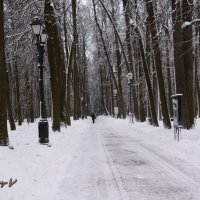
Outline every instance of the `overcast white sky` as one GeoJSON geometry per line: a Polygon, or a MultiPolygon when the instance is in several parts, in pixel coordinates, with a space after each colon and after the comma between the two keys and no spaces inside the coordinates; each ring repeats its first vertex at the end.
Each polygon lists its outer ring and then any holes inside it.
{"type": "Polygon", "coordinates": [[[82,0],[80,1],[84,4],[87,4],[88,0],[82,0]]]}

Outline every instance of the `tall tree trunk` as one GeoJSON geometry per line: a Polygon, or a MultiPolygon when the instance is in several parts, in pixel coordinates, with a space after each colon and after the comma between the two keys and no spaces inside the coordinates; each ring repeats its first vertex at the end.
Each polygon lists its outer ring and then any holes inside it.
{"type": "Polygon", "coordinates": [[[79,118],[79,85],[78,80],[79,82],[78,75],[77,57],[78,38],[77,25],[77,0],[72,0],[71,2],[72,6],[72,10],[73,28],[73,35],[75,46],[74,44],[74,49],[73,54],[74,52],[73,59],[73,78],[74,96],[74,120],[78,120],[79,118]]]}
{"type": "MultiPolygon", "coordinates": [[[[117,62],[116,61],[117,65],[117,74],[116,78],[118,81],[118,86],[120,95],[121,94],[123,94],[122,88],[121,75],[121,54],[119,49],[119,45],[116,34],[115,32],[115,43],[116,47],[114,48],[117,50],[115,50],[117,62]]],[[[123,95],[121,95],[121,99],[119,96],[118,100],[119,98],[119,109],[120,113],[118,114],[122,114],[123,118],[127,117],[126,116],[124,101],[123,95]]]]}
{"type": "MultiPolygon", "coordinates": [[[[168,66],[167,71],[167,75],[168,89],[168,104],[170,117],[173,117],[173,112],[172,97],[171,99],[172,94],[172,90],[171,75],[171,70],[170,66],[168,66]]],[[[167,59],[169,60],[169,56],[167,59]]]]}
{"type": "MultiPolygon", "coordinates": [[[[139,69],[138,78],[139,83],[138,86],[138,94],[139,100],[138,104],[139,110],[139,120],[140,122],[144,122],[146,120],[145,111],[145,106],[144,106],[146,102],[145,101],[145,93],[146,91],[144,89],[146,86],[143,80],[144,72],[143,73],[143,68],[140,63],[141,62],[138,62],[138,71],[139,69]]],[[[138,61],[142,61],[141,55],[139,55],[140,60],[138,61]]],[[[140,54],[139,51],[138,54],[140,54]]]]}
{"type": "MultiPolygon", "coordinates": [[[[183,57],[184,61],[185,77],[185,83],[187,91],[187,96],[184,97],[187,98],[189,119],[189,127],[187,128],[192,128],[194,124],[194,92],[193,94],[194,88],[194,77],[193,72],[194,74],[193,57],[193,41],[192,26],[186,26],[184,29],[182,26],[183,42],[183,52],[184,56],[183,57]]],[[[192,21],[193,1],[194,0],[182,0],[182,22],[184,27],[184,23],[190,22],[192,21]]]]}
{"type": "Polygon", "coordinates": [[[150,107],[152,123],[153,126],[159,126],[158,124],[156,112],[154,99],[153,94],[151,83],[149,75],[148,65],[146,61],[147,60],[146,58],[144,49],[142,41],[141,35],[136,25],[135,30],[135,31],[138,37],[138,40],[141,53],[142,60],[144,73],[146,81],[148,94],[150,107]]]}
{"type": "Polygon", "coordinates": [[[200,93],[199,80],[198,75],[197,77],[197,89],[198,103],[198,116],[200,119],[200,93]]]}
{"type": "Polygon", "coordinates": [[[22,113],[21,109],[20,96],[19,80],[19,76],[18,67],[17,60],[16,57],[14,63],[15,73],[16,89],[16,104],[17,108],[16,111],[17,109],[17,113],[18,125],[21,126],[22,124],[22,113]]]}
{"type": "Polygon", "coordinates": [[[9,78],[9,74],[7,70],[6,75],[6,87],[8,88],[6,88],[7,106],[8,117],[10,125],[10,129],[12,130],[16,130],[16,127],[13,116],[12,107],[10,97],[10,89],[9,78]]]}
{"type": "Polygon", "coordinates": [[[72,41],[72,45],[69,53],[68,49],[68,45],[67,32],[67,24],[66,22],[67,18],[66,1],[63,1],[63,8],[64,12],[63,19],[64,39],[65,48],[66,54],[67,63],[66,72],[67,73],[66,80],[66,113],[66,124],[69,126],[71,126],[71,121],[70,117],[71,113],[70,104],[70,92],[72,79],[71,81],[72,72],[73,52],[74,41],[73,43],[72,41]]]}
{"type": "Polygon", "coordinates": [[[161,54],[160,52],[159,45],[158,34],[156,28],[155,17],[154,13],[153,4],[151,0],[145,0],[146,4],[146,7],[148,15],[148,19],[150,23],[150,30],[152,38],[154,52],[155,58],[155,65],[157,76],[158,83],[159,87],[159,92],[160,96],[161,106],[163,118],[163,123],[165,128],[171,128],[171,125],[169,117],[169,112],[168,112],[166,96],[165,91],[164,82],[162,70],[161,54]]]}
{"type": "Polygon", "coordinates": [[[74,49],[74,47],[75,45],[73,40],[72,44],[69,54],[69,56],[67,68],[67,82],[66,80],[67,87],[66,102],[66,121],[67,125],[69,125],[70,127],[71,123],[70,116],[71,113],[70,110],[71,112],[70,107],[70,101],[71,103],[70,94],[71,85],[72,79],[71,81],[72,77],[72,68],[74,52],[73,53],[74,49]]]}
{"type": "MultiPolygon", "coordinates": [[[[176,93],[181,94],[179,93],[183,94],[182,103],[182,117],[181,115],[182,120],[182,124],[184,128],[190,128],[191,126],[189,118],[189,110],[192,108],[189,108],[188,100],[187,96],[188,96],[187,88],[185,78],[187,75],[185,69],[184,59],[183,56],[185,57],[183,50],[183,41],[182,28],[181,9],[181,5],[180,1],[176,2],[176,0],[172,0],[172,10],[174,11],[172,16],[173,22],[174,32],[173,30],[174,50],[174,59],[175,71],[176,89],[176,93]]],[[[192,82],[189,84],[193,85],[192,82]]]]}
{"type": "Polygon", "coordinates": [[[45,16],[44,15],[45,20],[45,24],[47,28],[48,34],[49,35],[47,43],[48,52],[48,56],[50,71],[50,78],[52,95],[53,109],[53,123],[52,127],[53,131],[60,131],[60,123],[61,121],[65,122],[63,115],[64,110],[65,106],[66,81],[65,65],[64,58],[64,53],[60,35],[58,28],[58,24],[56,22],[54,7],[52,6],[53,2],[50,0],[45,0],[45,6],[44,10],[45,16]]]}
{"type": "Polygon", "coordinates": [[[3,1],[0,1],[0,24],[1,28],[0,33],[0,146],[4,146],[8,145],[9,141],[7,127],[7,120],[6,103],[6,80],[5,55],[5,45],[4,38],[5,40],[4,31],[4,10],[3,1]]]}
{"type": "MultiPolygon", "coordinates": [[[[126,31],[126,36],[127,50],[128,58],[129,68],[132,73],[135,74],[134,71],[135,71],[133,65],[133,56],[131,44],[131,33],[130,18],[131,14],[130,9],[129,0],[121,0],[123,1],[124,13],[125,17],[126,31]]],[[[133,85],[132,90],[133,88],[132,96],[133,94],[134,111],[134,115],[135,113],[136,120],[139,120],[139,110],[138,101],[136,93],[137,93],[136,86],[133,85]]],[[[134,79],[133,77],[133,82],[137,82],[134,79]]],[[[132,76],[135,77],[137,76],[132,76]]]]}
{"type": "Polygon", "coordinates": [[[64,0],[63,3],[63,8],[64,12],[63,17],[63,27],[64,31],[63,29],[64,33],[64,42],[66,54],[66,56],[67,62],[69,58],[68,45],[67,30],[67,22],[66,24],[67,16],[66,1],[64,0]]]}
{"type": "MultiPolygon", "coordinates": [[[[164,47],[165,57],[166,61],[165,62],[166,70],[166,74],[167,90],[167,99],[168,107],[170,118],[173,117],[173,112],[172,97],[171,99],[172,93],[172,87],[171,70],[172,72],[171,68],[172,68],[170,64],[170,50],[171,46],[169,46],[170,44],[170,35],[168,29],[163,26],[165,32],[164,47]]],[[[168,23],[167,21],[166,24],[168,23]]]]}
{"type": "Polygon", "coordinates": [[[30,101],[29,100],[30,104],[30,122],[33,123],[34,123],[34,100],[33,93],[32,82],[33,82],[31,79],[30,83],[31,82],[29,95],[30,101]]]}
{"type": "MultiPolygon", "coordinates": [[[[118,87],[120,94],[124,93],[123,92],[122,90],[121,75],[121,54],[120,50],[119,43],[116,31],[114,29],[115,37],[115,51],[116,63],[116,67],[115,72],[114,72],[116,77],[115,77],[117,81],[118,87]]],[[[118,99],[117,100],[119,99],[119,102],[117,102],[117,104],[119,108],[119,115],[118,113],[119,117],[121,115],[124,117],[122,118],[126,118],[126,115],[124,101],[123,95],[122,94],[121,98],[116,98],[118,99]]],[[[112,17],[115,24],[117,24],[115,16],[114,2],[113,0],[111,1],[112,5],[112,17]]]]}
{"type": "Polygon", "coordinates": [[[103,81],[103,74],[101,66],[100,69],[100,81],[101,95],[101,103],[103,107],[103,109],[107,116],[108,114],[109,116],[109,113],[107,108],[105,104],[105,101],[104,98],[105,100],[104,96],[103,81]]]}

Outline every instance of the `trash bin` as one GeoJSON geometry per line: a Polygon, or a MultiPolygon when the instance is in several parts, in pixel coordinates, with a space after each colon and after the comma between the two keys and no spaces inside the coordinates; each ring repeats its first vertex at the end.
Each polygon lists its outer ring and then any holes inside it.
{"type": "Polygon", "coordinates": [[[48,129],[49,130],[48,128],[49,124],[48,126],[48,122],[47,120],[44,120],[40,121],[38,125],[39,133],[39,142],[42,143],[48,143],[49,141],[49,133],[48,129]]]}

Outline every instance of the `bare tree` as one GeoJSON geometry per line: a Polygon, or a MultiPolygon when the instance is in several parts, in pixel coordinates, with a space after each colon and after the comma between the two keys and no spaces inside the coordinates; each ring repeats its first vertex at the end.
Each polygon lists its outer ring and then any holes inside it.
{"type": "Polygon", "coordinates": [[[164,83],[162,70],[161,53],[159,48],[159,44],[158,35],[156,28],[155,18],[153,4],[151,0],[145,0],[146,4],[146,7],[148,15],[148,20],[150,25],[150,29],[153,45],[154,54],[155,58],[155,65],[157,76],[158,84],[159,88],[159,92],[161,104],[162,113],[163,117],[163,122],[165,127],[167,128],[171,128],[171,122],[170,124],[169,114],[167,106],[167,102],[166,97],[164,83]]]}
{"type": "Polygon", "coordinates": [[[7,101],[6,96],[6,72],[5,53],[5,44],[4,39],[5,41],[4,30],[4,5],[3,1],[0,1],[0,26],[2,27],[0,31],[0,144],[1,146],[5,146],[8,145],[9,141],[7,127],[7,122],[6,99],[7,101]]]}
{"type": "Polygon", "coordinates": [[[191,22],[192,18],[192,0],[189,5],[187,1],[183,1],[181,6],[181,1],[177,2],[174,0],[172,0],[172,9],[174,10],[173,15],[173,26],[174,30],[173,34],[174,42],[174,60],[176,80],[176,93],[180,93],[183,94],[182,107],[182,123],[183,127],[190,129],[194,124],[194,105],[193,88],[194,84],[193,79],[193,68],[192,33],[192,26],[185,26],[185,23],[191,22]]]}

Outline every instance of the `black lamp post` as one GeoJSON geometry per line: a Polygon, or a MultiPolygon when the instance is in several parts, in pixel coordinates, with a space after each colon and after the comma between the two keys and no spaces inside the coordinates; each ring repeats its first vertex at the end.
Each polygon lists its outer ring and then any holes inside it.
{"type": "Polygon", "coordinates": [[[49,143],[49,136],[48,123],[47,119],[45,103],[44,96],[43,74],[43,72],[44,64],[43,66],[44,54],[45,50],[44,49],[44,45],[47,39],[47,33],[44,26],[42,21],[37,17],[35,17],[32,21],[31,26],[36,37],[36,44],[38,52],[38,60],[39,76],[39,80],[40,98],[40,120],[38,124],[39,137],[39,141],[42,145],[43,144],[49,143]]]}
{"type": "Polygon", "coordinates": [[[126,77],[127,79],[127,80],[129,87],[129,122],[132,123],[133,123],[133,114],[132,99],[132,88],[133,74],[130,72],[129,72],[126,77]]]}

